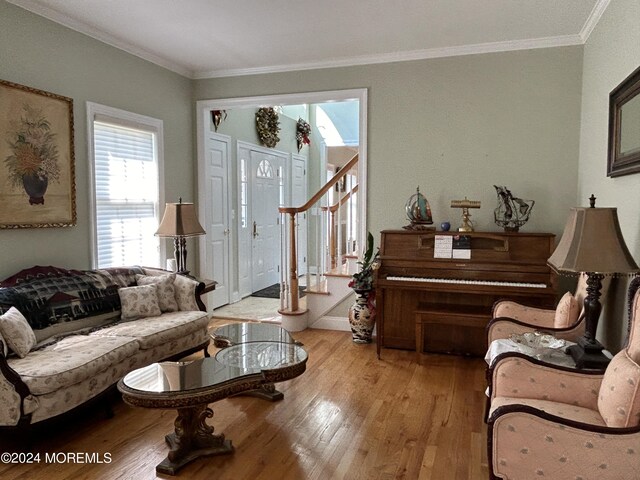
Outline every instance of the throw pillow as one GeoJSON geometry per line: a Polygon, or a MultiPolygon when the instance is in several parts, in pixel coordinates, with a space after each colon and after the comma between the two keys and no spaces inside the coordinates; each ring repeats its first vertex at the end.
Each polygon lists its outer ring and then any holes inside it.
{"type": "Polygon", "coordinates": [[[16,307],[11,307],[7,312],[0,316],[0,333],[6,342],[8,347],[21,358],[24,358],[35,345],[36,341],[35,334],[25,318],[16,307]]]}
{"type": "Polygon", "coordinates": [[[608,427],[637,427],[640,423],[640,394],[638,390],[640,385],[640,367],[628,355],[624,349],[616,355],[608,365],[601,384],[598,399],[598,410],[608,427]]]}
{"type": "Polygon", "coordinates": [[[158,301],[161,312],[171,312],[178,311],[179,307],[176,298],[174,283],[176,274],[172,273],[173,274],[159,275],[151,275],[147,276],[143,275],[136,275],[136,281],[138,285],[148,285],[155,284],[157,289],[158,301]]]}
{"type": "Polygon", "coordinates": [[[162,313],[158,304],[158,298],[156,284],[128,287],[118,289],[118,293],[121,301],[121,319],[124,321],[133,320],[145,317],[158,316],[162,313]]]}
{"type": "Polygon", "coordinates": [[[554,321],[554,328],[566,328],[571,326],[578,320],[578,316],[580,311],[580,307],[577,300],[570,292],[566,292],[564,296],[561,299],[557,306],[554,321]]]}
{"type": "Polygon", "coordinates": [[[180,311],[199,311],[199,308],[196,302],[195,297],[196,288],[198,284],[197,280],[181,275],[176,275],[174,284],[176,291],[176,299],[180,311]]]}

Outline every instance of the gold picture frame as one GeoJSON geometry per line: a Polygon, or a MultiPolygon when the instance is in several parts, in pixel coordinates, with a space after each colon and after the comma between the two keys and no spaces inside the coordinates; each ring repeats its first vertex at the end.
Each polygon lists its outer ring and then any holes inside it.
{"type": "Polygon", "coordinates": [[[77,221],[76,204],[74,143],[73,100],[63,96],[6,81],[0,79],[0,150],[0,229],[62,227],[75,226],[77,221]]]}

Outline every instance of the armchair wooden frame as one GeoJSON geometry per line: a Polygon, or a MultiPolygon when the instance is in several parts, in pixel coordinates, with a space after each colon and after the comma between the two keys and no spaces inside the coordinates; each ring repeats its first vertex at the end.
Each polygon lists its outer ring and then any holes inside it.
{"type": "MultiPolygon", "coordinates": [[[[577,436],[588,441],[590,437],[597,440],[605,438],[612,449],[625,449],[629,453],[628,445],[640,445],[640,425],[628,427],[613,427],[588,423],[562,417],[527,404],[526,398],[534,399],[537,397],[523,397],[523,404],[513,403],[497,406],[489,417],[492,401],[496,395],[496,384],[506,367],[508,373],[509,364],[522,363],[526,372],[538,373],[542,372],[549,376],[545,383],[553,383],[555,374],[558,379],[570,377],[570,381],[582,386],[592,392],[601,384],[605,374],[605,370],[578,370],[568,367],[552,365],[518,352],[507,352],[497,356],[492,364],[487,370],[488,394],[485,420],[488,424],[487,437],[488,465],[491,479],[500,479],[505,477],[496,475],[494,453],[494,435],[497,428],[518,428],[517,422],[531,424],[544,429],[576,432],[577,436]]],[[[598,411],[598,395],[587,400],[574,401],[572,385],[567,385],[565,391],[546,391],[540,398],[566,405],[573,403],[578,407],[584,407],[598,411]]],[[[633,322],[639,322],[640,318],[632,318],[638,313],[633,311],[636,294],[640,295],[640,277],[636,277],[631,282],[628,293],[628,314],[627,339],[624,349],[630,347],[633,322]]],[[[591,472],[599,478],[623,478],[612,475],[605,464],[597,465],[589,465],[591,472]]],[[[597,462],[591,458],[585,458],[585,462],[597,462]]],[[[640,449],[633,449],[635,454],[640,453],[640,449]]],[[[544,385],[533,388],[544,389],[544,385]]],[[[640,472],[640,462],[638,468],[640,472]]]]}

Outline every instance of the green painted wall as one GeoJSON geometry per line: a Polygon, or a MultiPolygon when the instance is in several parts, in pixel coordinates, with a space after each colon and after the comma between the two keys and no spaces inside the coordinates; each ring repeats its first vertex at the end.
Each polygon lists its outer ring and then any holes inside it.
{"type": "MultiPolygon", "coordinates": [[[[451,200],[465,197],[483,202],[481,210],[471,212],[478,229],[497,230],[492,218],[496,202],[493,184],[506,184],[518,196],[537,201],[527,231],[550,231],[560,235],[570,206],[587,204],[586,198],[594,192],[600,206],[617,206],[622,229],[633,256],[640,261],[640,218],[636,212],[640,199],[640,174],[611,179],[606,177],[608,93],[640,64],[640,4],[635,0],[612,1],[584,47],[568,47],[444,58],[420,61],[228,78],[191,80],[0,0],[0,75],[2,79],[74,98],[76,175],[78,225],[71,228],[0,230],[0,279],[34,264],[90,268],[89,171],[87,157],[85,101],[91,101],[164,120],[166,201],[195,200],[195,100],[361,88],[368,88],[369,188],[369,229],[374,232],[405,225],[403,205],[418,184],[430,201],[436,224],[448,219],[456,226],[460,213],[448,207],[451,200]]],[[[624,340],[624,297],[627,281],[618,281],[605,312],[607,327],[600,333],[613,348],[624,340]]],[[[190,254],[190,268],[195,265],[196,255],[190,254]]],[[[190,252],[197,250],[190,240],[190,252]]]]}
{"type": "Polygon", "coordinates": [[[482,202],[482,208],[472,213],[478,229],[498,230],[493,221],[493,211],[497,204],[494,184],[507,184],[517,196],[537,200],[531,220],[524,230],[562,232],[567,210],[576,201],[582,60],[582,47],[558,48],[457,57],[398,63],[228,78],[195,80],[195,100],[361,88],[367,88],[369,97],[368,114],[369,165],[368,196],[369,229],[374,232],[405,225],[404,204],[418,184],[430,201],[436,224],[446,219],[458,224],[460,212],[450,208],[451,200],[467,197],[482,202]]]}
{"type": "MultiPolygon", "coordinates": [[[[609,93],[640,65],[640,3],[636,0],[615,0],[610,3],[600,21],[590,36],[584,48],[583,90],[578,181],[578,195],[575,201],[576,205],[588,206],[588,197],[593,193],[598,198],[597,207],[617,207],[621,228],[628,247],[636,262],[640,262],[640,174],[612,178],[606,177],[608,137],[608,111],[609,93]]],[[[628,282],[624,279],[613,281],[613,288],[604,312],[604,320],[599,323],[600,337],[609,348],[615,350],[626,340],[626,291],[628,282]]]]}
{"type": "MultiPolygon", "coordinates": [[[[4,278],[20,270],[37,264],[81,268],[91,268],[89,200],[89,175],[86,133],[87,127],[85,102],[90,101],[161,119],[164,123],[166,201],[176,201],[180,195],[185,201],[193,199],[194,186],[195,144],[193,109],[191,99],[192,85],[190,80],[129,54],[0,0],[0,78],[9,81],[73,98],[74,102],[77,205],[78,221],[77,226],[68,228],[0,230],[0,278],[4,278]]],[[[192,254],[189,264],[195,259],[192,254]]]]}

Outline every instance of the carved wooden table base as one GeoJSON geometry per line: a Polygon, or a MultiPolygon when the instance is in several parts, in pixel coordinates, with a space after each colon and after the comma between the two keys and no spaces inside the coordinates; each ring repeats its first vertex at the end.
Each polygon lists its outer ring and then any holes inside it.
{"type": "Polygon", "coordinates": [[[224,434],[214,434],[214,428],[206,423],[206,418],[213,418],[213,411],[206,404],[178,409],[178,416],[174,423],[175,427],[174,433],[168,434],[165,439],[170,448],[167,458],[155,467],[157,472],[174,476],[180,468],[195,459],[203,456],[227,454],[231,453],[235,450],[230,440],[226,440],[224,434]]]}
{"type": "Polygon", "coordinates": [[[274,388],[275,383],[292,379],[302,374],[306,370],[307,354],[300,345],[275,341],[262,341],[229,346],[218,352],[215,357],[204,358],[192,361],[156,363],[131,372],[118,382],[118,388],[122,393],[124,401],[130,405],[148,408],[176,409],[179,413],[174,423],[174,432],[164,437],[170,448],[166,459],[156,466],[157,473],[173,475],[183,466],[199,457],[232,453],[234,449],[230,440],[226,440],[224,434],[214,434],[214,428],[205,422],[214,415],[208,404],[243,393],[277,401],[284,396],[274,388]]]}

